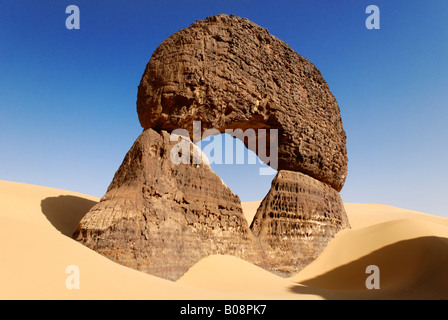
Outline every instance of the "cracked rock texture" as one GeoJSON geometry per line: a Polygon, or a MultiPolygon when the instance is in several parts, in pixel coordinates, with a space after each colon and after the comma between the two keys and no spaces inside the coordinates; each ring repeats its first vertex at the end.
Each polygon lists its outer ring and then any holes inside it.
{"type": "Polygon", "coordinates": [[[251,229],[262,247],[269,270],[281,275],[290,276],[296,273],[319,256],[336,233],[345,228],[349,228],[349,224],[342,201],[338,192],[324,183],[301,173],[282,170],[277,175],[272,182],[270,190],[260,205],[251,225],[251,229]]]}
{"type": "Polygon", "coordinates": [[[144,129],[166,130],[171,131],[178,128],[188,129],[194,142],[192,126],[194,120],[202,120],[202,131],[213,127],[223,133],[227,129],[279,129],[278,155],[278,169],[302,172],[330,185],[339,192],[342,188],[347,174],[346,136],[343,127],[337,102],[320,72],[314,65],[291,49],[286,43],[269,34],[267,30],[246,19],[227,15],[218,15],[199,21],[169,37],[155,50],[142,77],[138,92],[137,107],[140,123],[144,129]]]}

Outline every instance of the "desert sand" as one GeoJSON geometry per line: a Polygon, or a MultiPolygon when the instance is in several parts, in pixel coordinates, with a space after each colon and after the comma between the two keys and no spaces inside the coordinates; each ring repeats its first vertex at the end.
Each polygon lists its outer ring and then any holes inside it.
{"type": "MultiPolygon", "coordinates": [[[[80,218],[100,199],[79,193],[44,187],[12,182],[0,181],[0,299],[265,299],[448,299],[448,219],[414,211],[376,204],[345,204],[352,229],[339,232],[318,259],[292,278],[282,278],[240,259],[230,256],[210,256],[198,262],[177,282],[168,281],[121,266],[85,247],[70,238],[80,218]],[[381,290],[367,290],[365,286],[367,276],[365,272],[367,265],[377,265],[380,270],[381,290]],[[71,265],[79,266],[80,273],[80,289],[69,290],[66,286],[66,268],[71,265]]],[[[242,204],[246,217],[250,223],[260,202],[251,202],[242,204]]]]}

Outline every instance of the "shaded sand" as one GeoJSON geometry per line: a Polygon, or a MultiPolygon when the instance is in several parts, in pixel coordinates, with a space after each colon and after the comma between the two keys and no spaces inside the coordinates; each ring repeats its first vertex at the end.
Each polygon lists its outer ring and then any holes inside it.
{"type": "Polygon", "coordinates": [[[118,265],[70,239],[50,230],[44,230],[34,224],[15,219],[1,217],[0,222],[1,261],[0,270],[0,299],[190,299],[204,299],[221,297],[222,294],[205,293],[199,289],[189,288],[118,265]],[[76,265],[80,271],[80,290],[67,290],[66,281],[69,276],[65,269],[70,265],[76,265]]]}
{"type": "MultiPolygon", "coordinates": [[[[448,298],[448,228],[444,225],[410,219],[400,219],[353,230],[346,230],[339,233],[329,244],[320,257],[290,280],[316,288],[339,290],[354,290],[350,293],[361,299],[365,295],[377,298],[398,298],[402,299],[415,298],[448,298]],[[366,269],[368,265],[377,265],[380,270],[380,276],[381,290],[365,292],[359,296],[358,290],[365,291],[366,269]]],[[[334,298],[335,293],[328,296],[334,298]]],[[[314,291],[299,291],[309,293],[314,291]]],[[[350,294],[344,291],[344,296],[350,294]]]]}
{"type": "MultiPolygon", "coordinates": [[[[216,255],[205,258],[197,263],[176,283],[142,273],[119,265],[81,245],[69,237],[76,228],[78,221],[99,199],[74,192],[10,182],[0,181],[0,299],[323,299],[448,299],[448,219],[388,206],[365,204],[346,204],[347,213],[353,229],[341,231],[329,244],[319,258],[295,276],[287,279],[280,277],[236,257],[216,255]],[[381,290],[369,290],[365,289],[366,267],[373,264],[380,267],[381,290]],[[68,290],[65,284],[68,276],[65,272],[68,265],[77,265],[80,269],[80,290],[68,290]]],[[[242,203],[247,220],[251,222],[260,202],[242,203]]]]}
{"type": "Polygon", "coordinates": [[[330,270],[308,280],[298,281],[309,287],[300,286],[293,288],[295,292],[303,294],[318,294],[327,299],[341,299],[345,298],[368,299],[448,299],[448,277],[447,273],[448,261],[448,239],[430,236],[399,241],[376,250],[353,261],[330,270]],[[366,290],[364,284],[366,280],[365,268],[370,265],[377,265],[380,270],[380,290],[366,290]]]}
{"type": "Polygon", "coordinates": [[[22,183],[9,182],[0,180],[0,217],[5,217],[17,219],[38,225],[45,228],[51,227],[51,225],[65,235],[71,236],[76,229],[79,221],[99,199],[94,197],[83,194],[51,188],[31,185],[22,183]]]}

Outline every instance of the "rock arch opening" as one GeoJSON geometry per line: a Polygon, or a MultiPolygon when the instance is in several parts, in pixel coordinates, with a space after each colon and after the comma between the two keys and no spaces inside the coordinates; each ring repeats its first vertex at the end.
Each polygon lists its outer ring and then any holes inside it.
{"type": "MultiPolygon", "coordinates": [[[[261,201],[265,196],[269,190],[271,182],[277,173],[277,170],[275,170],[260,159],[255,152],[247,148],[239,138],[232,136],[228,133],[209,136],[197,143],[207,158],[212,169],[236,195],[237,194],[242,202],[261,201]]],[[[253,144],[253,148],[258,148],[261,144],[253,144]]],[[[248,221],[249,225],[252,222],[248,221]]]]}

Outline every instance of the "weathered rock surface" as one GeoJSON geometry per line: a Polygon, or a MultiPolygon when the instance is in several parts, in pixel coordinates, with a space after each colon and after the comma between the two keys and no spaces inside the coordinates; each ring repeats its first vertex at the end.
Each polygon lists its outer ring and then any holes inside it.
{"type": "Polygon", "coordinates": [[[350,227],[339,193],[324,183],[301,173],[283,170],[279,172],[272,182],[270,190],[259,207],[250,228],[258,239],[266,258],[266,264],[269,270],[281,275],[289,276],[294,274],[318,257],[338,231],[350,227]]]}
{"type": "MultiPolygon", "coordinates": [[[[174,164],[170,157],[171,149],[179,142],[170,140],[170,134],[162,130],[160,134],[150,129],[143,132],[126,156],[115,176],[105,196],[88,213],[81,221],[74,235],[75,239],[103,255],[123,265],[171,280],[176,280],[201,258],[214,254],[230,254],[260,264],[261,252],[258,248],[243,214],[240,201],[205,162],[198,164],[174,164]]],[[[201,153],[200,149],[190,142],[186,142],[190,148],[190,157],[201,153]]]]}
{"type": "MultiPolygon", "coordinates": [[[[102,200],[90,210],[80,223],[73,237],[92,249],[121,264],[168,279],[176,280],[200,259],[213,254],[234,255],[283,276],[291,276],[315,259],[338,231],[349,226],[338,191],[343,187],[347,171],[346,140],[337,103],[317,68],[267,31],[246,19],[219,15],[195,23],[171,36],[157,48],[147,66],[139,86],[137,108],[141,125],[145,129],[126,156],[102,200]],[[211,169],[207,163],[175,164],[171,156],[176,154],[191,160],[202,154],[198,147],[183,138],[189,149],[183,152],[177,149],[179,136],[172,134],[173,130],[183,128],[194,141],[193,122],[200,120],[202,132],[211,128],[223,132],[227,129],[278,129],[278,174],[272,183],[271,189],[261,204],[250,228],[244,217],[239,199],[211,169]]],[[[244,143],[250,148],[255,136],[250,136],[244,143]]],[[[258,150],[252,147],[262,160],[268,160],[258,150]]]]}
{"type": "Polygon", "coordinates": [[[342,124],[338,105],[322,75],[314,65],[291,49],[286,43],[269,34],[267,30],[246,19],[224,15],[218,15],[193,23],[190,27],[173,34],[156,49],[145,70],[138,91],[137,110],[142,127],[170,131],[179,128],[188,129],[193,140],[192,124],[194,120],[202,120],[202,131],[213,127],[221,132],[233,128],[279,129],[278,154],[278,169],[302,172],[332,186],[335,190],[340,191],[344,183],[347,172],[346,137],[342,124]]]}

